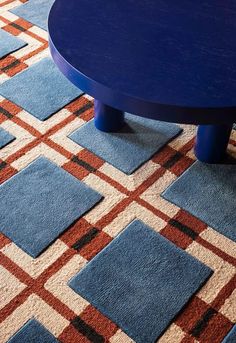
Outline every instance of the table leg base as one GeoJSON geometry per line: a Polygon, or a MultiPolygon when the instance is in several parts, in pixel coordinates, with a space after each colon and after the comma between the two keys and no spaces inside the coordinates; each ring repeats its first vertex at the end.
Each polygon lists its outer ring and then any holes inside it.
{"type": "Polygon", "coordinates": [[[124,125],[124,112],[121,111],[104,104],[98,100],[95,100],[94,105],[94,111],[95,113],[94,117],[94,121],[96,128],[102,131],[109,132],[116,132],[120,130],[124,125]]]}
{"type": "Polygon", "coordinates": [[[232,124],[228,125],[228,124],[222,125],[199,125],[197,135],[195,146],[195,154],[198,160],[207,163],[219,163],[223,162],[226,156],[227,146],[229,141],[230,135],[232,128],[232,124]]]}

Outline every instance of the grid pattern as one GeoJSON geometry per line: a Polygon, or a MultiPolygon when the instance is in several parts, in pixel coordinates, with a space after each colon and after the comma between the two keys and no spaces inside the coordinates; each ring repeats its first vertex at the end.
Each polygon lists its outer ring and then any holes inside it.
{"type": "MultiPolygon", "coordinates": [[[[133,341],[113,323],[82,298],[70,289],[67,283],[85,264],[97,254],[122,230],[134,219],[139,219],[214,270],[214,274],[205,285],[192,299],[159,340],[159,343],[173,342],[178,343],[220,343],[232,327],[236,319],[236,296],[235,292],[236,276],[236,251],[234,243],[185,211],[161,198],[160,194],[194,162],[193,150],[195,127],[182,125],[184,132],[160,151],[131,175],[126,175],[87,150],[70,140],[67,136],[93,117],[93,101],[88,95],[82,95],[47,120],[42,122],[11,102],[0,96],[0,126],[17,138],[0,151],[0,182],[2,183],[24,168],[39,156],[44,156],[104,196],[103,201],[77,221],[42,254],[36,260],[30,257],[7,238],[0,234],[0,265],[4,297],[0,305],[0,341],[5,342],[30,319],[34,317],[62,343],[81,342],[95,342],[127,343],[133,341]]],[[[47,42],[47,33],[39,28],[9,12],[13,8],[24,2],[19,0],[0,1],[0,27],[27,42],[27,46],[3,58],[0,62],[0,84],[48,55],[47,42]]],[[[232,154],[236,156],[236,130],[231,135],[230,148],[232,154]]]]}

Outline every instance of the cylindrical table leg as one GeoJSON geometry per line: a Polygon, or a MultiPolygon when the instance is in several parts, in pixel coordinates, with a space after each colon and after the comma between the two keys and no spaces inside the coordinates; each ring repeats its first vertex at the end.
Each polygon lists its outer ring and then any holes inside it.
{"type": "Polygon", "coordinates": [[[195,145],[195,154],[198,160],[208,163],[219,163],[223,161],[226,155],[227,147],[229,141],[230,135],[232,128],[232,124],[225,124],[221,125],[200,125],[198,128],[197,137],[195,145]]]}
{"type": "Polygon", "coordinates": [[[108,132],[112,132],[119,131],[122,127],[124,124],[124,112],[121,111],[104,104],[98,100],[95,100],[94,107],[95,114],[94,119],[95,124],[96,128],[102,131],[108,132]]]}

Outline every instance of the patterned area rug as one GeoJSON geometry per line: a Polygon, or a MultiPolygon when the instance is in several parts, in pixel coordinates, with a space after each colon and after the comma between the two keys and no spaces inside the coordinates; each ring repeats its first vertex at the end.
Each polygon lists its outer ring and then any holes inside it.
{"type": "MultiPolygon", "coordinates": [[[[0,342],[23,343],[90,343],[108,342],[113,343],[227,343],[236,341],[236,271],[235,216],[236,164],[209,167],[194,160],[193,147],[196,130],[194,126],[158,123],[126,114],[127,128],[120,134],[103,134],[95,130],[93,124],[93,99],[69,83],[60,73],[49,58],[47,38],[47,14],[52,1],[38,0],[0,0],[0,36],[5,40],[0,46],[0,284],[0,342]],[[87,139],[92,131],[94,139],[87,139]]],[[[229,153],[236,159],[236,130],[232,130],[229,153]]]]}

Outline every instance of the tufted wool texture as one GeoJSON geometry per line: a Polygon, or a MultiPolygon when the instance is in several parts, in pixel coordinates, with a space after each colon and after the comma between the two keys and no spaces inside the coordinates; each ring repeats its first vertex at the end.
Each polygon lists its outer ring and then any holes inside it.
{"type": "Polygon", "coordinates": [[[58,340],[36,320],[35,319],[31,319],[9,340],[9,343],[23,343],[21,342],[28,343],[58,343],[58,340]]]}
{"type": "Polygon", "coordinates": [[[236,229],[235,231],[236,219],[236,165],[218,165],[216,164],[210,165],[199,162],[197,162],[190,168],[177,180],[167,189],[163,193],[163,197],[167,200],[171,201],[178,206],[183,208],[202,220],[225,236],[236,242],[236,229]]]}
{"type": "Polygon", "coordinates": [[[44,120],[48,118],[57,111],[80,95],[83,92],[77,88],[68,81],[62,73],[60,73],[58,69],[50,58],[45,58],[2,84],[0,90],[0,94],[17,104],[37,118],[41,120],[44,120]]]}
{"type": "Polygon", "coordinates": [[[147,120],[141,117],[135,116],[125,113],[125,126],[118,132],[108,133],[97,130],[92,120],[81,127],[70,135],[70,138],[85,148],[91,151],[107,162],[125,173],[130,174],[134,172],[138,167],[149,159],[153,154],[159,150],[171,140],[180,134],[181,130],[177,125],[170,123],[164,123],[159,121],[147,120]]]}
{"type": "Polygon", "coordinates": [[[1,41],[0,48],[0,58],[2,58],[7,55],[27,45],[27,43],[11,34],[1,29],[0,30],[0,43],[1,41]]]}
{"type": "Polygon", "coordinates": [[[0,127],[0,148],[2,148],[6,146],[8,144],[12,142],[15,138],[15,137],[8,132],[4,130],[4,129],[0,127]]]}
{"type": "Polygon", "coordinates": [[[36,257],[44,250],[66,229],[76,220],[89,210],[98,202],[101,200],[102,196],[62,169],[43,157],[40,157],[14,176],[0,186],[0,203],[1,213],[0,211],[1,232],[14,241],[23,250],[33,257],[36,257]]]}
{"type": "Polygon", "coordinates": [[[228,334],[225,338],[222,343],[232,343],[236,342],[236,323],[233,328],[228,334]]]}
{"type": "Polygon", "coordinates": [[[135,220],[105,248],[82,270],[68,284],[79,294],[89,301],[103,313],[120,325],[137,343],[154,343],[169,324],[191,297],[205,282],[212,273],[211,269],[200,262],[139,221],[135,220]]]}
{"type": "Polygon", "coordinates": [[[54,1],[55,0],[29,0],[24,4],[17,7],[12,10],[12,13],[16,14],[16,15],[45,30],[47,30],[47,19],[49,11],[54,1]]]}
{"type": "MultiPolygon", "coordinates": [[[[0,95],[0,127],[16,138],[0,149],[0,183],[3,185],[25,170],[40,157],[45,158],[62,171],[69,173],[77,180],[102,195],[103,199],[69,226],[34,259],[4,234],[0,233],[0,342],[5,343],[17,336],[17,332],[28,333],[24,330],[30,327],[30,333],[40,336],[40,332],[49,332],[53,340],[57,339],[60,343],[109,343],[130,343],[134,341],[120,327],[92,304],[71,288],[68,283],[97,256],[134,220],[139,220],[178,247],[183,253],[187,253],[212,270],[213,274],[172,320],[158,339],[158,343],[221,343],[227,335],[232,338],[236,330],[231,331],[236,321],[236,246],[234,241],[225,235],[224,221],[220,221],[220,229],[209,226],[213,224],[198,214],[187,212],[183,203],[176,205],[160,195],[194,163],[193,147],[196,128],[192,126],[182,125],[183,132],[159,150],[155,150],[145,161],[139,162],[136,170],[129,175],[121,171],[121,167],[113,165],[93,152],[72,140],[70,135],[80,129],[93,118],[93,99],[81,92],[47,112],[49,102],[39,100],[41,93],[36,88],[21,98],[29,105],[37,103],[38,115],[32,113],[20,103],[14,102],[13,93],[9,92],[13,99],[0,95]]],[[[12,12],[22,3],[22,7],[32,3],[45,24],[48,8],[40,8],[40,1],[12,0],[2,0],[0,4],[0,28],[28,44],[0,59],[0,92],[23,71],[37,71],[38,80],[46,76],[40,72],[40,65],[49,56],[47,38],[47,32],[37,25],[42,25],[12,12]]],[[[236,158],[236,130],[232,130],[229,152],[236,158]]],[[[28,82],[23,78],[14,90],[18,94],[29,86],[28,82]]],[[[232,188],[224,189],[225,202],[231,203],[227,191],[236,187],[232,177],[232,188]]],[[[54,93],[55,98],[61,100],[68,90],[62,87],[58,98],[54,93]]],[[[12,201],[9,217],[14,217],[16,208],[12,201]]],[[[221,206],[215,216],[223,218],[224,210],[221,206]]],[[[63,204],[57,208],[59,216],[63,217],[63,204]]],[[[169,301],[163,311],[168,313],[171,303],[169,301]]],[[[33,207],[30,202],[27,209],[30,216],[33,207]]],[[[48,215],[48,209],[45,205],[43,215],[48,215]]],[[[172,285],[176,284],[176,277],[172,276],[172,285]]],[[[141,314],[144,321],[148,321],[147,315],[141,314]]],[[[197,202],[194,191],[190,195],[197,202]]],[[[142,240],[140,240],[140,252],[142,252],[142,240]]],[[[122,310],[127,312],[128,305],[122,310]]],[[[128,288],[123,291],[128,295],[128,288]]],[[[33,15],[30,9],[28,14],[33,15]]],[[[21,222],[27,219],[22,217],[21,222]]]]}

